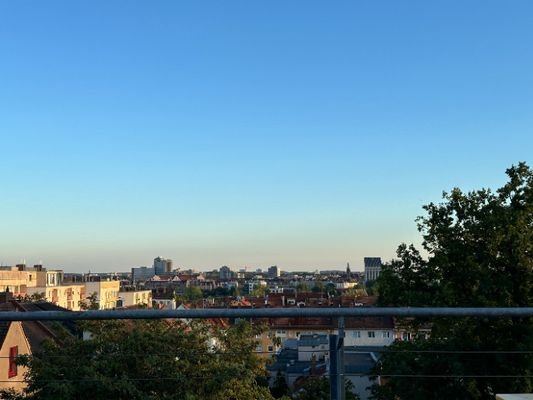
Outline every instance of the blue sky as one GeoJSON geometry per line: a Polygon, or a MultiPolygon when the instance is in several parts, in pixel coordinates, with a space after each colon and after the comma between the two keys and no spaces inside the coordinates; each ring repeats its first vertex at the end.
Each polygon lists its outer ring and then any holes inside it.
{"type": "Polygon", "coordinates": [[[279,265],[283,270],[343,267],[347,261],[360,269],[364,255],[391,259],[399,242],[420,242],[414,221],[423,204],[438,200],[442,191],[457,186],[467,190],[502,185],[506,168],[520,161],[533,161],[533,4],[529,1],[440,1],[315,2],[307,1],[112,1],[0,2],[0,222],[0,263],[13,264],[23,259],[71,271],[126,270],[135,265],[147,265],[157,255],[170,257],[182,268],[210,269],[226,264],[235,268],[279,265]]]}

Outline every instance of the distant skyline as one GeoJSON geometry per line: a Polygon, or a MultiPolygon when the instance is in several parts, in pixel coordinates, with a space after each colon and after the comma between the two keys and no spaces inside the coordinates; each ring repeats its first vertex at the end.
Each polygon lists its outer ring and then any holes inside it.
{"type": "Polygon", "coordinates": [[[206,270],[226,265],[234,268],[279,266],[286,270],[343,268],[347,262],[360,271],[365,255],[390,260],[401,242],[421,243],[414,219],[423,213],[422,205],[440,199],[442,190],[496,188],[505,182],[505,169],[520,161],[533,162],[533,3],[529,1],[399,2],[234,1],[230,2],[110,1],[73,2],[57,1],[0,2],[0,184],[0,263],[13,264],[25,260],[75,272],[127,270],[133,266],[148,265],[159,255],[173,259],[176,267],[206,270]]]}

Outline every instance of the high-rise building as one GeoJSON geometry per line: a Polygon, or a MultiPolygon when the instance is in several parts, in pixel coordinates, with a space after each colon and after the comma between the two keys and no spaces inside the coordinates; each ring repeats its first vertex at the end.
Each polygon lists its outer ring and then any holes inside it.
{"type": "Polygon", "coordinates": [[[364,273],[365,281],[372,281],[376,280],[379,276],[381,272],[381,267],[382,265],[380,257],[364,257],[364,273]]]}
{"type": "Polygon", "coordinates": [[[224,281],[228,281],[234,278],[234,272],[227,266],[222,266],[219,270],[219,280],[224,281]]]}
{"type": "Polygon", "coordinates": [[[158,257],[154,259],[154,271],[155,275],[160,275],[170,273],[172,269],[172,261],[171,259],[167,259],[160,257],[158,257]]]}
{"type": "Polygon", "coordinates": [[[280,270],[278,266],[271,266],[268,270],[268,274],[269,278],[273,279],[276,278],[280,277],[280,270]]]}

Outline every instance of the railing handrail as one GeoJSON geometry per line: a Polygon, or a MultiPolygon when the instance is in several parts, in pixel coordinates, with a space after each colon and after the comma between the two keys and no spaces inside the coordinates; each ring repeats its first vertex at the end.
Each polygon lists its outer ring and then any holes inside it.
{"type": "Polygon", "coordinates": [[[173,310],[149,309],[100,310],[78,311],[34,311],[30,312],[10,311],[0,312],[0,321],[87,320],[140,319],[198,319],[221,318],[287,318],[310,317],[402,317],[406,318],[413,317],[528,317],[533,316],[533,307],[395,307],[364,307],[342,308],[298,308],[221,308],[199,309],[177,309],[173,310]]]}

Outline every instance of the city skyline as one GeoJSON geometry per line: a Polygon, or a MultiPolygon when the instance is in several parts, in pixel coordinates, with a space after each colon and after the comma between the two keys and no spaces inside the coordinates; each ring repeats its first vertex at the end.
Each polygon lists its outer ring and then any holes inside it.
{"type": "Polygon", "coordinates": [[[380,256],[384,262],[392,259],[400,242],[421,244],[415,221],[425,203],[438,202],[443,190],[497,188],[505,181],[505,169],[523,160],[531,164],[532,133],[533,3],[482,1],[429,4],[425,2],[367,4],[346,2],[327,4],[312,1],[181,4],[163,1],[153,4],[121,1],[80,3],[57,1],[44,4],[7,2],[0,4],[0,51],[5,61],[0,64],[0,178],[3,194],[0,199],[0,262],[14,264],[23,259],[74,272],[126,270],[161,255],[173,259],[177,267],[205,269],[228,265],[236,268],[277,265],[282,269],[331,268],[349,263],[359,270],[364,256],[380,256]]]}

